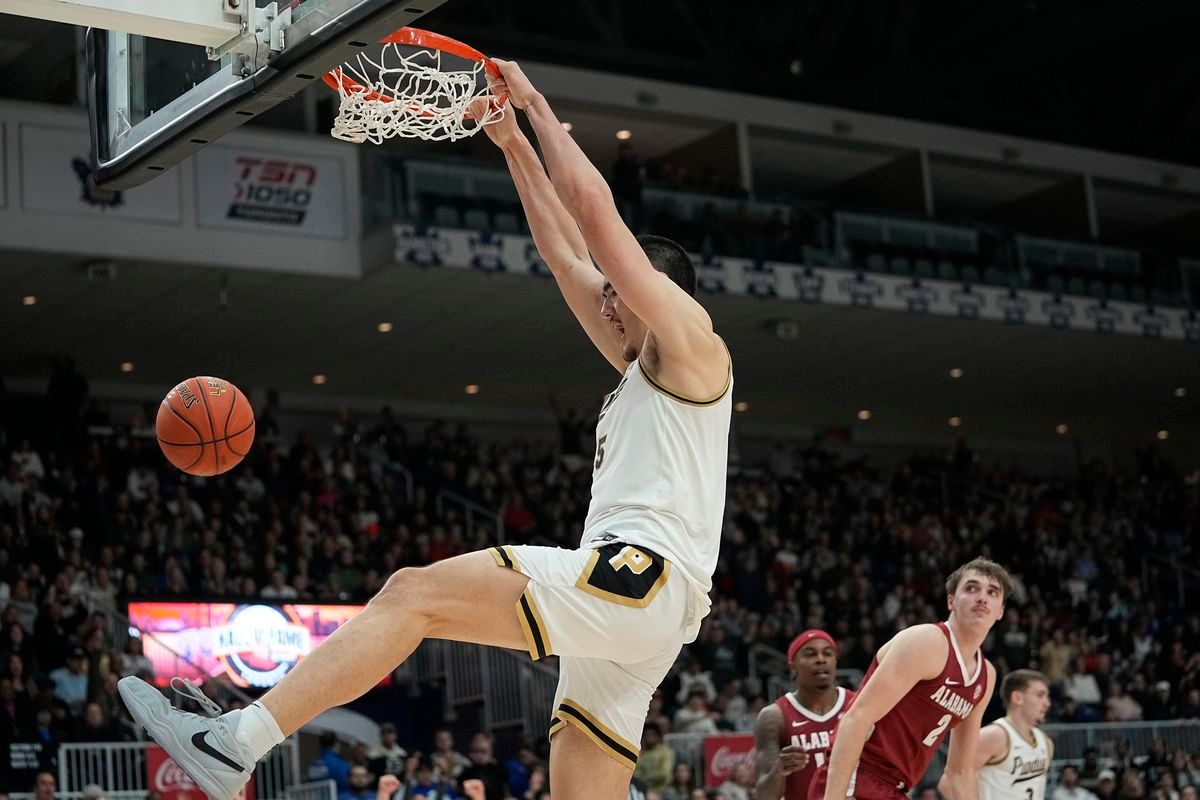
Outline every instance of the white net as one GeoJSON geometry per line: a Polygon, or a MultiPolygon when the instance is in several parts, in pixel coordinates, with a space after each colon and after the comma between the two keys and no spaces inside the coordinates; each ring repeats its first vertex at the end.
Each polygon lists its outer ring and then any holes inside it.
{"type": "Polygon", "coordinates": [[[377,62],[363,53],[332,72],[340,97],[339,111],[331,132],[334,137],[355,143],[370,142],[376,144],[395,136],[435,141],[460,139],[474,135],[482,126],[500,120],[505,112],[489,89],[482,61],[448,58],[461,63],[462,69],[442,67],[443,53],[436,49],[418,49],[390,43],[384,46],[377,62]]]}

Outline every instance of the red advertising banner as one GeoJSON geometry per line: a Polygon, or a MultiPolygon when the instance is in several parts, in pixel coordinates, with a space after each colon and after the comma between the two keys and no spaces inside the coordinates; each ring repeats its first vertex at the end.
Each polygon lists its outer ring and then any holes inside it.
{"type": "Polygon", "coordinates": [[[705,737],[704,745],[705,785],[713,789],[728,780],[736,764],[744,763],[754,767],[754,736],[749,734],[736,734],[734,735],[716,735],[705,737]]]}
{"type": "Polygon", "coordinates": [[[129,604],[128,613],[134,627],[151,635],[143,637],[144,654],[153,662],[156,684],[166,687],[172,675],[189,678],[199,683],[209,678],[226,677],[238,686],[260,689],[271,688],[305,656],[362,609],[362,605],[315,605],[311,604],[134,602],[129,604]],[[185,657],[182,665],[177,654],[185,657]]]}
{"type": "MultiPolygon", "coordinates": [[[[156,745],[151,744],[147,750],[147,792],[159,792],[164,800],[207,800],[206,796],[167,753],[156,745]]],[[[254,781],[253,776],[243,791],[243,800],[254,800],[254,781]]]]}

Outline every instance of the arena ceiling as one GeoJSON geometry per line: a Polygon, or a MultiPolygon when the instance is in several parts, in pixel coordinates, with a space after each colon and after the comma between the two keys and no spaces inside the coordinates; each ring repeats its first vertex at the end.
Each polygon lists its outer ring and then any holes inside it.
{"type": "Polygon", "coordinates": [[[455,0],[429,15],[423,24],[470,42],[486,52],[849,108],[1065,142],[1200,165],[1200,61],[1195,56],[1194,33],[1200,25],[1200,4],[1187,0],[867,0],[764,0],[743,4],[701,0],[564,0],[554,3],[455,0]]]}
{"type": "MultiPolygon", "coordinates": [[[[527,276],[383,266],[357,281],[186,266],[121,262],[114,280],[89,281],[78,258],[0,250],[0,375],[15,386],[23,377],[44,380],[54,354],[70,353],[93,382],[153,399],[179,380],[192,374],[218,374],[255,391],[272,386],[293,397],[354,400],[368,407],[398,401],[436,413],[530,420],[545,417],[551,391],[565,404],[591,409],[617,378],[586,341],[552,283],[527,276]],[[311,383],[315,373],[328,375],[324,387],[311,383]],[[464,395],[467,383],[482,387],[478,395],[464,395]],[[394,324],[391,333],[378,333],[380,321],[394,324]],[[132,374],[119,371],[124,360],[136,365],[132,374]],[[36,306],[21,305],[24,295],[37,296],[36,306]]],[[[1097,455],[1128,455],[1134,445],[1150,444],[1159,429],[1171,431],[1166,447],[1200,464],[1200,365],[1194,345],[877,311],[720,296],[704,300],[736,359],[736,399],[751,406],[738,420],[747,432],[797,433],[833,424],[912,443],[946,440],[957,433],[1069,451],[1068,439],[1053,432],[1063,422],[1097,455]],[[781,318],[799,322],[800,337],[783,341],[774,332],[781,318]],[[962,417],[962,429],[946,427],[950,416],[962,417]],[[873,415],[865,425],[854,418],[864,408],[873,415]],[[965,370],[963,379],[949,377],[955,367],[965,370]],[[1183,399],[1173,396],[1177,386],[1189,390],[1183,399]]]]}

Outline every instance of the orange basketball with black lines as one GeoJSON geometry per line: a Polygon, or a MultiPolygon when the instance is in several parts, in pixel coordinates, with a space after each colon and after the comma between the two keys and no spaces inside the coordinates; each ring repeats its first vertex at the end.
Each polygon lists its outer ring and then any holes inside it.
{"type": "Polygon", "coordinates": [[[209,376],[198,376],[181,382],[168,393],[160,405],[156,421],[158,443],[165,456],[175,467],[191,475],[211,476],[223,473],[240,463],[251,447],[255,432],[254,414],[248,399],[235,385],[223,379],[209,376]]]}

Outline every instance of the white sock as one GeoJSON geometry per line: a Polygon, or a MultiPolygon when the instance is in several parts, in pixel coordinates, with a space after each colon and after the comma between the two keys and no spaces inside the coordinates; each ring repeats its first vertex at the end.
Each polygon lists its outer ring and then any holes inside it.
{"type": "Polygon", "coordinates": [[[256,763],[275,746],[282,742],[285,738],[277,723],[268,710],[260,704],[256,702],[245,708],[229,712],[226,716],[234,728],[236,736],[243,745],[249,749],[251,755],[256,763]]]}

